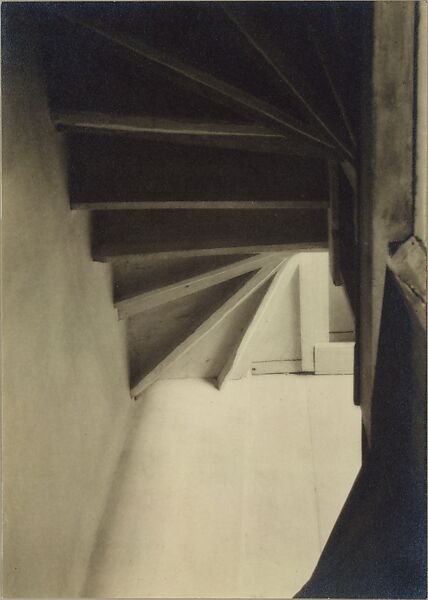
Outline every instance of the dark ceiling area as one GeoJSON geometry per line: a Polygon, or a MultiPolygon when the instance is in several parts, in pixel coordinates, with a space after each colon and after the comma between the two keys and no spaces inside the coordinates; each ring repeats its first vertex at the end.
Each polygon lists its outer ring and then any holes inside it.
{"type": "Polygon", "coordinates": [[[336,2],[303,3],[299,2],[142,2],[44,4],[47,16],[43,19],[45,59],[52,110],[92,110],[125,114],[240,122],[252,120],[254,115],[219,98],[213,91],[194,86],[148,55],[153,51],[202,73],[268,104],[322,134],[322,128],[313,118],[311,112],[316,112],[337,137],[343,147],[351,151],[359,129],[364,28],[369,24],[370,3],[336,2]],[[143,43],[146,53],[139,55],[139,60],[130,60],[129,52],[113,39],[110,34],[143,43]],[[282,75],[272,63],[276,58],[282,63],[282,75]]]}
{"type": "MultiPolygon", "coordinates": [[[[68,152],[69,187],[71,207],[96,211],[93,220],[94,256],[103,259],[97,239],[112,257],[132,248],[146,252],[179,244],[181,250],[213,249],[219,239],[224,242],[217,254],[236,246],[248,253],[255,251],[331,247],[334,236],[328,221],[328,207],[334,204],[344,209],[335,218],[347,235],[342,252],[353,272],[355,197],[360,151],[361,107],[367,82],[366,37],[371,31],[371,2],[74,2],[38,4],[43,63],[52,120],[57,129],[63,132],[68,152]],[[185,210],[214,209],[209,216],[199,210],[184,227],[185,210]],[[153,213],[163,208],[162,228],[153,225],[161,218],[153,213]],[[335,194],[341,196],[340,202],[331,199],[335,194]],[[154,240],[153,231],[164,239],[154,240]]],[[[352,274],[344,279],[352,290],[352,274]]]]}

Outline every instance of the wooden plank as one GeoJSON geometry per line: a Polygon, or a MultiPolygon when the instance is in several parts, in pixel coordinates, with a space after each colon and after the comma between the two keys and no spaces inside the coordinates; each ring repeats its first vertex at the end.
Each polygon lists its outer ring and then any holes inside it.
{"type": "Polygon", "coordinates": [[[298,373],[302,371],[301,360],[299,359],[293,360],[289,360],[267,361],[259,361],[251,363],[251,374],[254,375],[277,374],[298,373]]]}
{"type": "Polygon", "coordinates": [[[247,349],[254,334],[258,327],[260,327],[271,300],[277,289],[280,282],[283,283],[284,278],[290,280],[294,274],[299,262],[298,254],[291,258],[285,261],[274,277],[255,314],[247,326],[242,332],[242,336],[233,350],[228,357],[217,379],[217,385],[220,390],[230,377],[231,379],[237,372],[239,377],[244,376],[249,369],[251,364],[251,359],[248,355],[247,349]]]}
{"type": "Polygon", "coordinates": [[[318,210],[324,208],[328,208],[328,203],[324,201],[295,201],[291,200],[279,201],[254,201],[252,200],[228,201],[149,201],[148,200],[131,202],[124,201],[88,202],[71,202],[70,207],[75,210],[156,210],[179,209],[214,210],[218,209],[227,210],[252,210],[256,209],[261,210],[291,210],[295,209],[300,210],[318,210]]]}
{"type": "Polygon", "coordinates": [[[359,227],[359,294],[356,324],[356,353],[359,366],[356,381],[356,402],[361,404],[363,421],[369,444],[371,444],[372,400],[385,281],[386,266],[391,242],[395,244],[410,237],[413,233],[414,204],[413,200],[414,182],[414,58],[415,2],[375,2],[373,6],[374,19],[371,45],[366,45],[371,54],[369,58],[371,66],[370,85],[366,87],[371,93],[363,108],[362,155],[361,183],[359,197],[360,212],[359,227]]]}
{"type": "Polygon", "coordinates": [[[70,203],[75,207],[87,204],[91,206],[124,209],[159,206],[165,208],[207,206],[209,201],[214,209],[216,202],[224,203],[218,207],[244,207],[252,205],[263,208],[266,203],[275,208],[285,206],[289,200],[296,208],[308,201],[313,208],[315,202],[326,203],[328,196],[324,160],[291,156],[244,152],[236,152],[231,149],[188,146],[149,141],[131,136],[116,136],[84,135],[75,133],[67,136],[70,170],[70,203]]]}
{"type": "MultiPolygon", "coordinates": [[[[269,281],[257,290],[248,298],[202,340],[188,352],[174,363],[168,370],[166,377],[171,379],[194,378],[210,379],[215,381],[223,366],[225,358],[232,350],[243,329],[252,317],[264,294],[269,281]]],[[[224,294],[224,298],[229,297],[224,294]]],[[[214,301],[211,306],[215,306],[214,301]]]]}
{"type": "Polygon", "coordinates": [[[428,241],[428,209],[427,205],[428,183],[427,171],[428,157],[428,112],[427,108],[428,104],[427,96],[428,82],[428,6],[426,2],[417,2],[417,8],[419,20],[417,35],[417,77],[416,130],[416,182],[415,215],[414,233],[427,247],[428,241]]]}
{"type": "Polygon", "coordinates": [[[172,284],[141,293],[128,298],[121,299],[115,303],[118,313],[120,319],[126,318],[132,315],[186,296],[216,285],[228,280],[258,269],[276,257],[281,258],[280,254],[277,255],[273,254],[267,254],[259,255],[232,263],[210,271],[176,282],[172,284]]]}
{"type": "MultiPolygon", "coordinates": [[[[137,313],[128,319],[126,324],[127,336],[129,381],[133,383],[156,367],[169,353],[191,333],[205,321],[209,316],[248,281],[254,273],[251,273],[225,282],[216,286],[176,300],[168,304],[155,307],[148,312],[137,313]]],[[[197,355],[199,360],[199,347],[203,353],[211,339],[216,340],[217,334],[226,321],[190,351],[172,365],[168,371],[167,378],[177,375],[178,366],[183,363],[185,358],[197,355]]],[[[233,322],[237,313],[234,311],[227,320],[233,322]]],[[[253,295],[247,300],[252,304],[253,295]]],[[[231,330],[231,339],[236,336],[231,330]]],[[[213,376],[217,376],[220,366],[213,376]]],[[[254,293],[259,297],[260,290],[254,293]]]]}
{"type": "Polygon", "coordinates": [[[329,282],[328,259],[328,253],[323,254],[304,254],[300,256],[299,267],[300,307],[301,342],[302,372],[313,372],[315,367],[314,356],[314,348],[317,343],[329,341],[329,297],[328,286],[329,282]]]}
{"type": "Polygon", "coordinates": [[[145,375],[132,385],[131,396],[135,398],[151,385],[165,374],[169,366],[174,363],[177,359],[193,347],[196,343],[202,339],[214,328],[220,323],[238,306],[243,302],[256,290],[271,277],[274,275],[282,261],[277,260],[261,269],[219,308],[213,312],[211,316],[201,325],[197,328],[164,359],[149,373],[145,375]]]}
{"type": "MultiPolygon", "coordinates": [[[[52,119],[58,131],[91,133],[115,135],[132,135],[146,140],[161,141],[177,144],[225,148],[251,152],[257,152],[273,154],[295,154],[307,155],[307,149],[297,144],[285,143],[285,137],[262,126],[254,124],[238,125],[229,123],[213,122],[202,123],[191,121],[164,119],[150,117],[128,116],[121,116],[91,112],[73,112],[69,113],[52,113],[52,119]]],[[[322,156],[323,152],[314,150],[313,156],[322,156]]]]}
{"type": "Polygon", "coordinates": [[[319,343],[315,344],[315,374],[320,375],[338,375],[353,374],[354,370],[354,342],[328,342],[326,343],[319,343]]]}
{"type": "MultiPolygon", "coordinates": [[[[316,97],[315,92],[309,89],[308,82],[304,82],[301,75],[290,61],[287,61],[286,53],[273,43],[272,36],[269,31],[264,31],[259,20],[251,17],[248,11],[243,10],[242,3],[236,4],[232,2],[222,2],[222,8],[242,34],[285,86],[288,91],[295,97],[304,108],[309,117],[316,127],[325,134],[326,138],[331,140],[340,152],[352,159],[352,152],[343,142],[331,126],[315,107],[312,100],[316,97]]],[[[343,104],[340,111],[343,112],[343,104]]]]}
{"type": "Polygon", "coordinates": [[[244,254],[262,252],[286,251],[300,247],[307,248],[325,246],[327,235],[326,210],[300,210],[278,211],[243,210],[217,211],[170,210],[154,211],[108,211],[96,213],[93,223],[94,256],[99,257],[127,255],[136,255],[183,252],[183,256],[190,255],[206,255],[224,253],[244,254]]]}
{"type": "Polygon", "coordinates": [[[276,252],[293,254],[297,252],[301,253],[310,252],[325,252],[328,248],[327,242],[315,242],[313,243],[289,244],[255,245],[239,246],[222,246],[210,248],[198,248],[183,250],[174,249],[170,250],[146,250],[144,252],[137,250],[130,254],[126,244],[121,245],[117,244],[106,244],[97,248],[93,252],[93,260],[100,262],[106,262],[114,264],[127,263],[149,259],[157,258],[162,259],[167,259],[171,257],[178,258],[185,258],[211,256],[246,254],[255,254],[276,252]]]}
{"type": "Polygon", "coordinates": [[[251,123],[247,125],[222,122],[202,122],[144,116],[108,114],[90,111],[73,111],[69,112],[51,112],[51,120],[58,129],[106,131],[120,134],[131,133],[142,135],[149,133],[157,134],[161,137],[173,135],[194,136],[204,136],[215,137],[230,136],[242,138],[281,138],[282,136],[265,127],[251,123]]]}
{"type": "Polygon", "coordinates": [[[69,21],[93,32],[118,47],[129,58],[134,61],[143,59],[142,65],[149,63],[159,69],[167,76],[180,84],[190,88],[195,92],[238,111],[246,116],[251,116],[261,123],[286,136],[292,136],[300,138],[310,146],[322,147],[328,153],[334,153],[334,147],[309,127],[300,121],[262,100],[258,99],[234,86],[162,52],[150,47],[140,39],[73,17],[62,12],[61,15],[69,21]]]}
{"type": "MultiPolygon", "coordinates": [[[[260,125],[254,124],[245,125],[223,122],[202,122],[129,115],[119,115],[94,112],[51,112],[51,118],[58,131],[90,133],[117,135],[130,135],[149,140],[180,144],[234,149],[243,151],[285,155],[289,154],[308,155],[308,149],[298,144],[291,144],[280,134],[260,125]]],[[[313,156],[323,157],[323,151],[313,149],[313,156]]]]}

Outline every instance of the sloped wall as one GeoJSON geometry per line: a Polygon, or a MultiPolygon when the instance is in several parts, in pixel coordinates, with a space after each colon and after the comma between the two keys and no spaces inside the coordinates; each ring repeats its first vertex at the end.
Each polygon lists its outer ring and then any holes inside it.
{"type": "Polygon", "coordinates": [[[4,595],[10,597],[76,597],[82,589],[93,545],[126,431],[132,403],[129,396],[124,338],[112,305],[112,287],[109,266],[91,262],[87,214],[70,212],[62,146],[50,123],[40,74],[37,65],[32,8],[27,5],[3,5],[3,268],[3,359],[4,595]]]}

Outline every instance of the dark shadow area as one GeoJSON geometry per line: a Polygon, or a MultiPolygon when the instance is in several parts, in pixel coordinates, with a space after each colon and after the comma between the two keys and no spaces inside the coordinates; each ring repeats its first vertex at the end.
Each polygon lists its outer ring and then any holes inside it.
{"type": "Polygon", "coordinates": [[[426,598],[427,591],[426,578],[427,568],[426,553],[426,349],[424,332],[417,318],[409,311],[393,275],[387,271],[373,403],[373,445],[323,552],[313,576],[295,597],[376,598],[426,598]]]}

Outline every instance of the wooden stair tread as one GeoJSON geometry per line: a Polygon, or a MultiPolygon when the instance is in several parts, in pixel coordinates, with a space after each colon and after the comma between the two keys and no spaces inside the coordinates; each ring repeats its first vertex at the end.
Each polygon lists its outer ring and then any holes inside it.
{"type": "Polygon", "coordinates": [[[168,252],[206,252],[227,249],[235,249],[235,255],[246,250],[256,252],[255,248],[262,247],[264,252],[270,249],[286,250],[290,248],[300,248],[325,247],[327,243],[327,210],[251,211],[232,210],[228,211],[194,211],[182,210],[178,219],[175,211],[164,211],[114,211],[97,213],[94,222],[94,257],[100,260],[108,260],[108,257],[168,252]]]}
{"type": "Polygon", "coordinates": [[[190,201],[207,201],[278,202],[320,202],[321,207],[328,199],[325,162],[319,159],[295,156],[275,155],[218,148],[186,146],[127,137],[73,134],[68,137],[69,141],[71,200],[72,204],[103,202],[167,201],[171,202],[190,201]]]}

